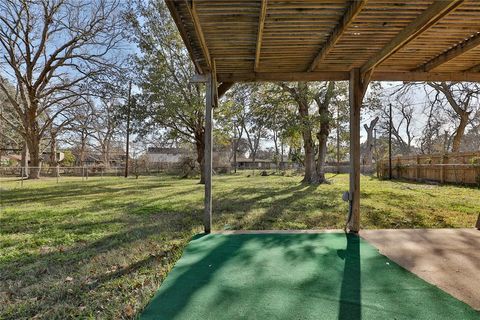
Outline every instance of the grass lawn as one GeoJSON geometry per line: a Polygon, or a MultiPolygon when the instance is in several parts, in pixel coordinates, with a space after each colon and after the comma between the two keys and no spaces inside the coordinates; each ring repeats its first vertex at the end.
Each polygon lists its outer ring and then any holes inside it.
{"type": "MultiPolygon", "coordinates": [[[[117,177],[91,178],[83,183],[79,178],[62,178],[57,185],[56,180],[26,181],[22,189],[18,181],[0,181],[0,319],[18,319],[35,317],[46,319],[89,318],[133,318],[143,309],[182,252],[192,235],[201,231],[203,196],[203,186],[197,184],[197,180],[183,180],[163,176],[126,179],[117,177]]],[[[215,176],[214,181],[214,229],[304,229],[343,228],[348,205],[340,199],[342,192],[348,189],[348,175],[330,175],[331,184],[318,186],[301,185],[299,176],[248,177],[246,173],[232,176],[215,176]]],[[[425,185],[412,183],[381,181],[368,177],[362,177],[362,228],[415,228],[473,227],[480,209],[480,190],[475,188],[425,185]]]]}

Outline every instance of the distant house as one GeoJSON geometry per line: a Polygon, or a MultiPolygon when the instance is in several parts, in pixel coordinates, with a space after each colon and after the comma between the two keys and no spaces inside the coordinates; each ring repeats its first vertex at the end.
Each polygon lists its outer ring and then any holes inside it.
{"type": "MultiPolygon", "coordinates": [[[[106,167],[101,155],[99,154],[90,154],[85,157],[83,164],[83,165],[87,167],[106,167]]],[[[125,163],[126,157],[124,153],[123,154],[117,153],[113,153],[115,154],[110,154],[109,159],[108,167],[121,167],[125,166],[125,163]]]]}
{"type": "MultiPolygon", "coordinates": [[[[20,154],[9,154],[7,155],[2,155],[0,161],[0,166],[21,166],[22,155],[20,154]]],[[[42,158],[43,162],[48,162],[50,159],[50,152],[43,152],[42,154],[42,158]]],[[[56,161],[60,162],[64,159],[64,155],[65,156],[63,152],[57,152],[56,155],[56,161]]],[[[30,162],[30,156],[27,152],[26,157],[26,158],[29,164],[30,162]]]]}
{"type": "Polygon", "coordinates": [[[159,169],[163,169],[172,168],[178,165],[184,157],[188,156],[191,152],[186,149],[182,148],[164,148],[150,147],[147,149],[146,158],[149,166],[155,168],[159,169]]]}
{"type": "MultiPolygon", "coordinates": [[[[168,169],[177,168],[181,163],[183,159],[187,158],[192,159],[195,164],[197,157],[196,153],[188,149],[182,148],[163,148],[151,147],[147,149],[146,157],[149,167],[153,169],[168,169]]],[[[222,169],[222,171],[228,170],[230,168],[229,153],[228,151],[214,151],[212,155],[213,167],[215,169],[222,169]]]]}
{"type": "MultiPolygon", "coordinates": [[[[277,169],[277,164],[274,160],[270,159],[255,159],[254,163],[253,160],[249,158],[237,158],[237,168],[240,169],[277,169]]],[[[282,162],[281,160],[278,165],[280,169],[287,169],[291,167],[291,162],[284,158],[282,162]]]]}
{"type": "Polygon", "coordinates": [[[13,154],[9,154],[11,155],[2,155],[0,159],[0,166],[5,167],[11,166],[15,167],[16,166],[20,166],[21,162],[21,155],[13,154]]]}

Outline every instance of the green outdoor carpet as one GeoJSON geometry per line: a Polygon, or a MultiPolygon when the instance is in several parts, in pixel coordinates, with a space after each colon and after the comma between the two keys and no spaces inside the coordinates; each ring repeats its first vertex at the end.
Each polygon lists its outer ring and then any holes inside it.
{"type": "Polygon", "coordinates": [[[212,235],[198,236],[193,239],[150,303],[141,315],[142,319],[354,319],[480,319],[480,314],[464,303],[402,268],[378,252],[378,250],[356,236],[339,233],[322,233],[318,234],[274,234],[212,235]]]}

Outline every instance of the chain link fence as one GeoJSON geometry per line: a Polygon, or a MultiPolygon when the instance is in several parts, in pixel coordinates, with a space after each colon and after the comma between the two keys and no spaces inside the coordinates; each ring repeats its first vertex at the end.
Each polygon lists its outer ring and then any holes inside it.
{"type": "MultiPolygon", "coordinates": [[[[51,167],[46,166],[44,167],[0,167],[0,179],[7,181],[19,181],[22,187],[25,180],[27,180],[33,168],[40,170],[40,177],[54,179],[58,182],[67,177],[75,177],[83,181],[87,180],[92,177],[123,177],[125,173],[125,167],[111,167],[107,168],[103,167],[92,167],[88,166],[78,167],[51,167]]],[[[129,175],[132,175],[131,170],[129,175]]]]}

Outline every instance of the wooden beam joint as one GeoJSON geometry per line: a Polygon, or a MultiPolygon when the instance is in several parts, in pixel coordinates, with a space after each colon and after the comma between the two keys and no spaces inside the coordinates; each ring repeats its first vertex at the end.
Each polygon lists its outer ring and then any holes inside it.
{"type": "Polygon", "coordinates": [[[335,28],[330,36],[326,42],[315,57],[310,65],[306,71],[310,72],[314,71],[321,62],[328,54],[333,48],[354,20],[365,6],[367,2],[366,0],[361,0],[357,1],[353,1],[350,6],[342,17],[339,23],[335,28]]]}

